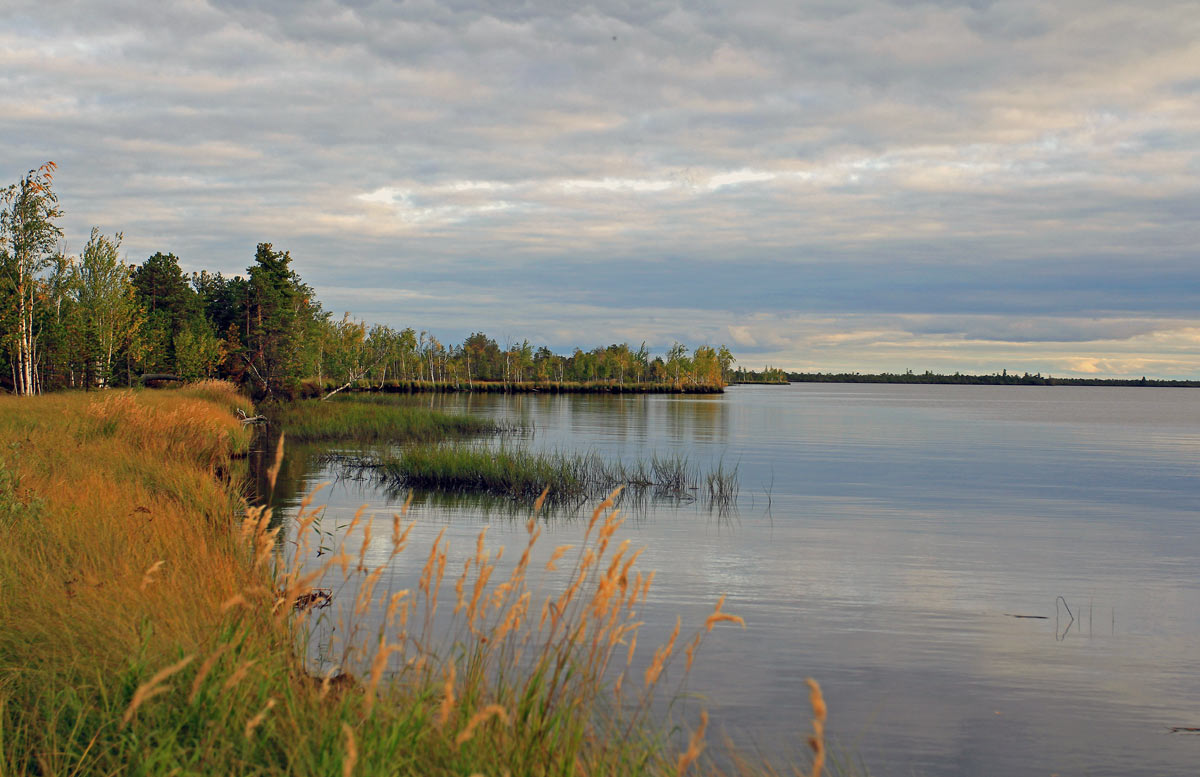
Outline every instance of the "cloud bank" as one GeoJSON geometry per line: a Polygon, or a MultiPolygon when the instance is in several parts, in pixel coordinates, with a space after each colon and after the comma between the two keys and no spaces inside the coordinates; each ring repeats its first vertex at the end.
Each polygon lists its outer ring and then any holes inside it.
{"type": "Polygon", "coordinates": [[[296,268],[332,310],[457,338],[475,329],[564,348],[621,341],[728,343],[744,364],[810,369],[999,371],[1200,377],[1200,218],[1200,17],[1184,2],[930,2],[744,3],[230,2],[191,0],[179,3],[8,2],[0,16],[0,172],[9,181],[45,159],[57,160],[68,235],[77,250],[91,226],[124,231],[130,260],[169,249],[193,269],[243,270],[260,240],[292,250],[296,268]]]}

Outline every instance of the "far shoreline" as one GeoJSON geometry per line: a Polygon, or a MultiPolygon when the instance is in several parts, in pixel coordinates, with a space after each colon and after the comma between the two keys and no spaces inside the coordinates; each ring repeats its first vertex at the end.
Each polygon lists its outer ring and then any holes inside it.
{"type": "Polygon", "coordinates": [[[746,372],[747,377],[730,381],[730,385],[789,385],[793,383],[864,383],[887,384],[950,385],[1041,386],[1148,387],[1195,388],[1200,387],[1200,380],[1186,380],[1147,378],[1080,378],[1006,373],[986,375],[960,374],[946,375],[926,372],[922,374],[908,373],[899,374],[887,373],[810,373],[788,372],[786,380],[753,380],[754,372],[746,372]]]}

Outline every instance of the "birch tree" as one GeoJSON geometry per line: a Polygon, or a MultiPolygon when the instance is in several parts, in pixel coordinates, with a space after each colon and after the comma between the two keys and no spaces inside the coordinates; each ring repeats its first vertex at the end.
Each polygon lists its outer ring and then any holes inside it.
{"type": "Polygon", "coordinates": [[[666,365],[673,378],[674,385],[678,388],[682,385],[682,377],[687,373],[690,368],[690,361],[687,357],[688,352],[688,348],[684,345],[678,342],[674,342],[667,355],[666,365]]]}
{"type": "Polygon", "coordinates": [[[2,296],[11,297],[12,304],[8,305],[10,321],[6,321],[13,364],[14,392],[20,395],[30,395],[40,391],[36,369],[37,353],[37,338],[34,325],[38,298],[39,274],[51,265],[56,246],[63,232],[54,222],[63,215],[51,186],[56,164],[47,162],[35,170],[31,170],[17,183],[0,192],[0,274],[3,283],[2,296]]]}
{"type": "Polygon", "coordinates": [[[119,348],[129,345],[141,324],[142,316],[130,278],[130,268],[119,259],[119,246],[123,237],[121,232],[110,238],[101,234],[98,228],[94,228],[80,258],[76,293],[89,345],[91,384],[106,388],[112,375],[113,357],[119,348]]]}
{"type": "Polygon", "coordinates": [[[365,323],[354,321],[347,311],[341,322],[326,324],[330,345],[327,356],[330,376],[341,384],[328,392],[322,397],[322,401],[351,386],[368,375],[387,355],[387,327],[377,327],[373,329],[369,338],[365,323]]]}

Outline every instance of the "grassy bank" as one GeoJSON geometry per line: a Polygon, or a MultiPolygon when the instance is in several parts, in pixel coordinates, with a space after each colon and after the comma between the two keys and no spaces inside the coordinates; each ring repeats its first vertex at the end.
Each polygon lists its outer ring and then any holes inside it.
{"type": "Polygon", "coordinates": [[[704,497],[727,505],[737,496],[737,470],[721,467],[701,477],[698,470],[683,457],[652,457],[631,462],[609,461],[594,453],[539,452],[521,449],[493,448],[470,445],[412,447],[383,457],[373,465],[385,478],[405,487],[490,494],[532,501],[545,491],[550,501],[581,500],[600,497],[619,486],[634,492],[651,492],[657,495],[687,498],[704,497]],[[708,491],[700,491],[702,481],[708,491]]]}
{"type": "Polygon", "coordinates": [[[310,400],[278,404],[266,410],[271,422],[284,430],[289,440],[296,442],[314,442],[347,440],[390,443],[439,441],[450,438],[496,432],[500,429],[491,420],[469,415],[446,413],[426,408],[401,405],[395,399],[358,394],[332,396],[328,401],[310,400]]]}
{"type": "MultiPolygon", "coordinates": [[[[11,774],[129,773],[141,762],[150,774],[195,764],[200,751],[210,751],[217,762],[233,763],[252,749],[213,736],[242,716],[246,707],[265,703],[265,684],[246,683],[214,696],[204,684],[192,704],[168,718],[158,706],[143,712],[150,725],[121,725],[138,686],[161,668],[229,641],[228,662],[280,654],[287,642],[258,623],[222,613],[221,603],[240,591],[268,586],[268,577],[245,562],[245,553],[231,529],[242,512],[234,453],[244,453],[250,437],[233,416],[235,407],[249,408],[226,384],[203,384],[183,392],[68,394],[31,398],[0,397],[0,436],[4,476],[0,496],[0,521],[5,541],[0,547],[0,742],[0,771],[11,774]]],[[[286,674],[288,662],[259,660],[261,673],[286,674]]]]}
{"type": "Polygon", "coordinates": [[[678,680],[691,666],[696,647],[711,628],[738,619],[718,607],[689,636],[678,629],[665,644],[647,647],[643,671],[631,672],[641,607],[654,576],[637,568],[638,553],[617,539],[622,519],[609,500],[596,509],[576,549],[558,548],[550,561],[570,573],[551,591],[538,590],[528,558],[541,532],[530,520],[525,551],[509,575],[492,580],[498,554],[480,542],[466,567],[446,574],[447,546],[440,539],[414,563],[425,569],[416,590],[391,592],[378,585],[388,564],[408,549],[408,525],[397,515],[374,533],[391,548],[378,568],[365,563],[367,546],[338,549],[319,570],[301,571],[312,556],[302,544],[320,509],[301,508],[297,519],[300,548],[280,544],[268,515],[239,506],[234,453],[245,449],[248,437],[232,413],[243,401],[224,383],[167,392],[111,392],[0,400],[0,522],[5,538],[0,557],[0,773],[52,775],[443,775],[493,774],[574,775],[674,775],[703,768],[704,720],[690,722],[676,747],[653,716],[651,701],[668,666],[678,680]],[[386,607],[385,627],[345,645],[343,675],[312,679],[294,657],[304,615],[297,607],[320,575],[352,580],[357,600],[337,603],[351,617],[369,607],[386,607]],[[453,643],[430,632],[438,607],[454,607],[453,643]]]}

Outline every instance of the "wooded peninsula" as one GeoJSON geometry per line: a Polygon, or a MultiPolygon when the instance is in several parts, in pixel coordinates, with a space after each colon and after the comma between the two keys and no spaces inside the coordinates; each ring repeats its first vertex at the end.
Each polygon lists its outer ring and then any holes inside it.
{"type": "Polygon", "coordinates": [[[328,394],[353,387],[392,391],[449,390],[601,391],[701,393],[719,391],[730,379],[734,358],[726,347],[672,345],[663,355],[652,355],[644,342],[637,349],[624,342],[561,355],[527,340],[501,344],[482,332],[473,333],[460,344],[445,344],[429,331],[367,324],[347,313],[339,319],[322,307],[314,292],[293,269],[290,253],[260,242],[244,277],[203,271],[185,274],[175,254],[158,252],[138,264],[126,264],[119,255],[123,234],[106,235],[94,227],[80,255],[70,256],[61,248],[63,212],[52,186],[55,163],[46,163],[0,192],[0,321],[9,368],[0,373],[0,386],[20,395],[63,389],[135,385],[145,377],[175,380],[225,379],[248,388],[254,397],[280,399],[328,394]]]}

